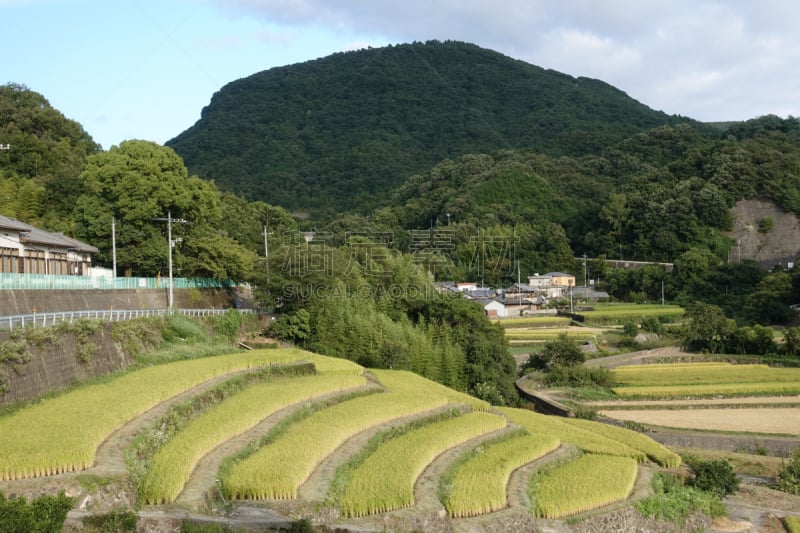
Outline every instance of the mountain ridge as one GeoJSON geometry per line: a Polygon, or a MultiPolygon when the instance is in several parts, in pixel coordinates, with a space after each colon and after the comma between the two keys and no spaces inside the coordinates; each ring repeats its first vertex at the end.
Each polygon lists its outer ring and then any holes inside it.
{"type": "Polygon", "coordinates": [[[471,153],[486,153],[501,149],[533,149],[552,155],[583,155],[655,126],[696,121],[655,111],[601,80],[572,76],[533,65],[469,43],[432,41],[337,53],[319,59],[271,69],[228,83],[213,96],[197,123],[166,143],[180,154],[190,171],[215,181],[219,186],[253,200],[262,200],[288,208],[333,213],[349,210],[369,211],[408,177],[448,158],[471,153]]]}

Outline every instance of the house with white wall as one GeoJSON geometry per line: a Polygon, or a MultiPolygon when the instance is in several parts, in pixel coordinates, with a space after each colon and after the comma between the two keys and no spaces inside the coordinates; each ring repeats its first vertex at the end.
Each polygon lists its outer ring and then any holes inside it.
{"type": "Polygon", "coordinates": [[[97,248],[59,233],[47,232],[12,218],[0,215],[0,273],[59,275],[73,275],[90,276],[92,255],[98,252],[97,248]]]}

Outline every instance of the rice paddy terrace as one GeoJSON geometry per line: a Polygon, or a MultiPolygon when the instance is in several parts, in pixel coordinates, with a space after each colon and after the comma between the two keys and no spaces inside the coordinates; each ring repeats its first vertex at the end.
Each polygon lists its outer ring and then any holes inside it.
{"type": "Polygon", "coordinates": [[[271,349],[180,361],[130,372],[40,401],[0,417],[0,492],[30,496],[64,490],[78,502],[67,524],[88,513],[102,513],[119,506],[138,510],[140,517],[157,522],[189,517],[235,526],[284,527],[296,518],[350,530],[449,530],[492,531],[529,526],[534,520],[558,520],[628,499],[638,485],[646,485],[650,466],[677,467],[680,457],[640,433],[592,422],[555,418],[520,409],[498,408],[406,371],[367,370],[347,360],[326,357],[297,349],[271,349]]]}

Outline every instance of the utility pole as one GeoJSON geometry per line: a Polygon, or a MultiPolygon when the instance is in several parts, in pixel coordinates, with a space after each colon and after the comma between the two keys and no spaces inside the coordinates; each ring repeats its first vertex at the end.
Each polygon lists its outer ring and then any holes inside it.
{"type": "Polygon", "coordinates": [[[173,311],[174,300],[173,285],[173,272],[172,249],[176,243],[181,242],[183,239],[172,240],[172,224],[175,223],[188,224],[188,221],[181,219],[173,219],[171,216],[171,211],[168,211],[168,217],[165,219],[164,217],[152,219],[156,221],[167,221],[168,237],[168,258],[169,280],[168,305],[168,311],[171,315],[173,311]]]}
{"type": "MultiPolygon", "coordinates": [[[[113,270],[112,275],[112,279],[115,280],[117,273],[117,266],[116,243],[116,236],[115,221],[115,217],[112,216],[112,265],[113,263],[112,270],[113,270]]],[[[116,283],[114,287],[116,289],[116,283]]]]}
{"type": "Polygon", "coordinates": [[[584,277],[585,282],[584,286],[588,291],[588,277],[587,260],[587,256],[584,252],[583,257],[584,277]]]}
{"type": "Polygon", "coordinates": [[[273,233],[267,231],[267,226],[265,223],[263,231],[264,240],[265,258],[266,267],[267,283],[269,282],[269,266],[268,257],[269,253],[268,244],[268,235],[273,233]]]}

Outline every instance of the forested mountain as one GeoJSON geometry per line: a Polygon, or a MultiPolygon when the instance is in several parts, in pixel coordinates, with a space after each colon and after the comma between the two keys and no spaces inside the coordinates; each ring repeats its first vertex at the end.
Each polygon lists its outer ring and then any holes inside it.
{"type": "Polygon", "coordinates": [[[29,223],[55,230],[68,230],[68,222],[61,216],[72,211],[74,200],[79,192],[77,185],[77,177],[83,169],[89,156],[99,152],[101,148],[78,123],[65,117],[61,112],[53,108],[45,97],[18,84],[0,85],[0,144],[10,146],[0,153],[0,214],[23,220],[29,223]]]}
{"type": "Polygon", "coordinates": [[[550,70],[546,70],[470,44],[434,41],[339,53],[314,61],[270,69],[230,83],[215,94],[195,125],[167,143],[180,154],[191,172],[215,181],[221,189],[297,210],[314,209],[318,215],[354,209],[366,212],[411,175],[424,171],[443,159],[504,149],[526,149],[554,156],[591,154],[641,131],[661,125],[692,121],[652,110],[602,81],[573,77],[550,70]]]}

